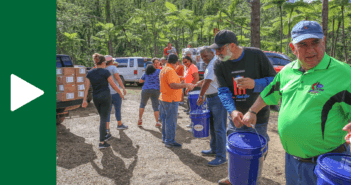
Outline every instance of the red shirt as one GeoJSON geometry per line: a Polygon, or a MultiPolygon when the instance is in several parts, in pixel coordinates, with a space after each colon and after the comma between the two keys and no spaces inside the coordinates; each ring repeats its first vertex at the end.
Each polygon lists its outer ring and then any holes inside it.
{"type": "Polygon", "coordinates": [[[177,52],[175,48],[173,47],[169,48],[167,47],[169,46],[165,47],[164,51],[164,55],[168,56],[170,53],[176,53],[177,52]]]}

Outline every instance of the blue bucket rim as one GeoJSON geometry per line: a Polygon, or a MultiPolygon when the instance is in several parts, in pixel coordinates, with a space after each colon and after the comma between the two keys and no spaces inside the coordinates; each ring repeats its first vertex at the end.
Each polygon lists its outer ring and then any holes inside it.
{"type": "MultiPolygon", "coordinates": [[[[236,146],[238,145],[233,144],[230,142],[229,141],[229,137],[230,137],[235,134],[246,133],[254,134],[257,135],[256,133],[247,131],[237,131],[239,132],[235,132],[228,135],[227,144],[228,142],[229,148],[230,148],[235,150],[236,149],[232,147],[236,146]]],[[[263,136],[259,134],[259,136],[258,134],[260,141],[261,139],[261,137],[266,141],[264,145],[262,146],[261,144],[261,147],[252,148],[250,149],[255,150],[261,148],[260,151],[263,152],[266,147],[267,147],[268,143],[266,139],[267,138],[263,138],[265,137],[263,136]]]]}
{"type": "Polygon", "coordinates": [[[338,177],[345,179],[343,180],[351,181],[351,176],[346,176],[342,174],[338,173],[330,168],[331,167],[324,165],[320,165],[324,163],[321,162],[323,158],[330,156],[347,156],[351,158],[351,155],[347,154],[337,153],[326,153],[328,154],[323,154],[318,157],[317,161],[317,165],[318,165],[320,170],[329,174],[333,174],[331,175],[338,177]]]}

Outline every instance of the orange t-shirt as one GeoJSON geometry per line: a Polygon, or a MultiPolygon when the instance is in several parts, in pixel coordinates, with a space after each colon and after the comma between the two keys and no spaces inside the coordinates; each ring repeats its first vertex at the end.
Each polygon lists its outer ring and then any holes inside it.
{"type": "Polygon", "coordinates": [[[193,74],[193,73],[197,73],[198,72],[198,68],[193,64],[192,63],[189,67],[189,68],[186,69],[185,74],[185,83],[192,83],[194,79],[193,74]]]}
{"type": "Polygon", "coordinates": [[[181,64],[177,66],[175,70],[177,71],[175,72],[179,75],[177,76],[183,77],[184,75],[184,66],[181,64]]]}
{"type": "Polygon", "coordinates": [[[166,64],[166,65],[161,71],[159,75],[160,81],[160,90],[161,94],[160,95],[159,100],[166,102],[177,102],[181,101],[182,91],[182,89],[172,89],[169,84],[174,83],[180,83],[180,79],[175,71],[175,68],[170,64],[166,64]]]}

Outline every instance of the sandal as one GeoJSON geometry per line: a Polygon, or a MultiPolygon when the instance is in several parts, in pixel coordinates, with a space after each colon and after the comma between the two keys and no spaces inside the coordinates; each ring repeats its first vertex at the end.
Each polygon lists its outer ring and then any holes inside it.
{"type": "Polygon", "coordinates": [[[138,125],[140,127],[142,127],[142,119],[139,119],[138,122],[137,126],[138,125]]]}
{"type": "Polygon", "coordinates": [[[161,123],[157,122],[155,126],[157,128],[159,128],[163,125],[161,123]]]}

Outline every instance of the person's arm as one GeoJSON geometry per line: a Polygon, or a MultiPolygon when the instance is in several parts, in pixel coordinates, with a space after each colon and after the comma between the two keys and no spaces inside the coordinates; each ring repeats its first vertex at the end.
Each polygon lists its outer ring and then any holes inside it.
{"type": "Polygon", "coordinates": [[[199,76],[198,72],[195,72],[192,74],[194,78],[195,79],[191,82],[194,84],[196,84],[199,80],[199,76]]]}
{"type": "Polygon", "coordinates": [[[85,87],[86,87],[84,92],[84,96],[82,106],[84,108],[86,108],[88,104],[87,101],[87,97],[90,85],[90,81],[87,77],[85,80],[85,87]]]}
{"type": "Polygon", "coordinates": [[[107,79],[113,89],[119,94],[120,94],[121,98],[124,99],[124,95],[123,94],[118,87],[114,82],[112,76],[109,76],[111,77],[107,77],[109,78],[107,79]]]}
{"type": "Polygon", "coordinates": [[[259,61],[260,61],[261,71],[263,78],[257,79],[255,79],[255,82],[254,93],[261,92],[265,89],[264,88],[268,86],[273,80],[277,73],[276,72],[272,64],[267,57],[263,52],[260,52],[259,61]]]}
{"type": "Polygon", "coordinates": [[[119,73],[115,73],[114,76],[117,82],[123,90],[124,95],[128,94],[127,93],[124,85],[119,75],[119,73]]]}
{"type": "Polygon", "coordinates": [[[348,132],[348,133],[345,137],[346,143],[351,144],[351,123],[347,124],[343,129],[343,130],[348,132]]]}
{"type": "Polygon", "coordinates": [[[164,50],[163,57],[166,57],[167,51],[167,46],[164,50]]]}
{"type": "Polygon", "coordinates": [[[190,88],[194,85],[193,84],[187,83],[173,83],[169,84],[170,86],[170,88],[175,89],[177,89],[190,88]]]}
{"type": "Polygon", "coordinates": [[[247,113],[245,115],[243,119],[243,122],[246,126],[251,127],[251,124],[255,126],[257,119],[256,115],[261,109],[267,105],[276,105],[278,104],[281,97],[280,88],[281,83],[280,82],[280,74],[282,73],[278,73],[277,75],[271,83],[262,91],[260,95],[255,102],[251,107],[247,113]]]}
{"type": "Polygon", "coordinates": [[[145,72],[140,79],[139,82],[140,83],[144,83],[145,81],[145,74],[146,76],[145,72]]]}
{"type": "Polygon", "coordinates": [[[210,84],[213,81],[211,79],[207,79],[200,81],[201,85],[202,83],[201,88],[198,100],[197,99],[197,104],[200,105],[202,105],[204,100],[204,95],[208,88],[209,88],[210,84]]]}
{"type": "Polygon", "coordinates": [[[241,128],[243,125],[242,119],[243,115],[242,113],[236,110],[235,103],[234,101],[232,92],[229,89],[229,85],[226,83],[224,74],[220,66],[218,65],[220,64],[219,62],[214,64],[214,74],[216,75],[218,84],[219,85],[218,90],[218,95],[223,105],[228,112],[232,121],[237,128],[241,128]]]}
{"type": "MultiPolygon", "coordinates": [[[[349,88],[347,90],[343,91],[343,94],[341,99],[343,100],[340,104],[345,115],[348,119],[350,122],[351,118],[351,105],[349,103],[344,102],[351,99],[351,85],[349,85],[349,88]]],[[[343,130],[348,132],[348,133],[345,137],[346,142],[350,143],[351,141],[351,123],[348,123],[343,129],[343,130]]]]}

